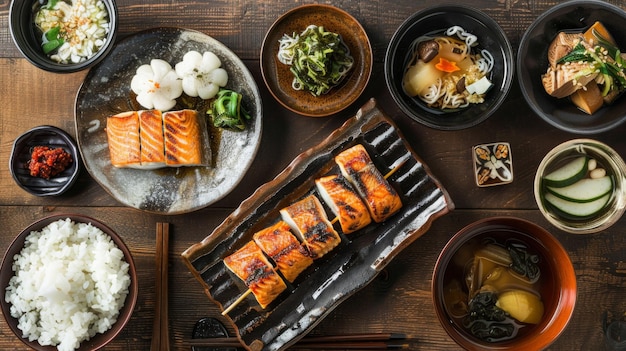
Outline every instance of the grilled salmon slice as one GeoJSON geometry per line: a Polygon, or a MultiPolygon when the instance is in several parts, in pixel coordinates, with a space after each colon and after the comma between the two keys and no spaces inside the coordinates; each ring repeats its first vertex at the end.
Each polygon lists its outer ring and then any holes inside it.
{"type": "Polygon", "coordinates": [[[338,220],[343,233],[348,234],[360,229],[371,223],[371,219],[368,208],[358,194],[344,176],[338,175],[332,175],[324,177],[315,180],[317,189],[325,203],[326,203],[338,220]]]}
{"type": "Polygon", "coordinates": [[[287,207],[280,210],[282,219],[286,222],[297,235],[307,248],[312,258],[316,259],[321,257],[330,251],[340,243],[341,239],[330,223],[318,198],[314,195],[309,195],[303,199],[287,207]]]}
{"type": "Polygon", "coordinates": [[[342,173],[354,186],[359,194],[364,200],[370,212],[372,219],[376,222],[382,222],[395,213],[402,207],[402,202],[397,192],[387,181],[373,163],[365,148],[360,144],[358,144],[342,152],[335,157],[335,161],[338,165],[342,173]]]}
{"type": "Polygon", "coordinates": [[[296,238],[291,232],[288,224],[283,221],[279,222],[254,234],[253,239],[262,250],[276,263],[276,267],[286,280],[293,282],[299,274],[312,264],[313,260],[306,249],[296,238]]]}
{"type": "Polygon", "coordinates": [[[263,253],[260,247],[253,241],[249,241],[247,244],[232,254],[226,257],[223,261],[227,268],[243,281],[253,294],[261,307],[265,308],[282,292],[286,289],[286,284],[277,273],[263,253]]]}
{"type": "Polygon", "coordinates": [[[114,115],[107,118],[106,130],[111,162],[114,167],[140,167],[141,160],[140,149],[140,138],[139,131],[140,127],[138,114],[135,110],[114,115]]]}
{"type": "Polygon", "coordinates": [[[164,144],[162,112],[158,110],[143,110],[138,112],[139,113],[141,153],[141,168],[150,169],[160,168],[165,166],[164,144]]]}
{"type": "Polygon", "coordinates": [[[199,165],[203,164],[202,153],[202,133],[198,119],[197,112],[193,110],[186,109],[186,110],[163,112],[163,116],[165,155],[165,161],[167,166],[173,167],[199,165]]]}

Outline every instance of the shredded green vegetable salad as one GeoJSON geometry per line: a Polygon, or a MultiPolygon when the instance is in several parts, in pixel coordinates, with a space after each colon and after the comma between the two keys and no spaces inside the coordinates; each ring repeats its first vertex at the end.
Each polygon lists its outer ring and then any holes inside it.
{"type": "Polygon", "coordinates": [[[279,42],[278,60],[282,63],[291,66],[290,70],[295,76],[291,86],[296,90],[305,90],[316,96],[325,94],[340,83],[350,70],[354,62],[348,48],[337,33],[326,31],[323,26],[310,25],[300,34],[293,33],[293,37],[285,34],[279,42]]]}

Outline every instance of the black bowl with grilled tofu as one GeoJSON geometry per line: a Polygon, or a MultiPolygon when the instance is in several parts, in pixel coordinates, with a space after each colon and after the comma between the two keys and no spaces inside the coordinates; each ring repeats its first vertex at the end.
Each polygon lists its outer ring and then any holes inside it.
{"type": "Polygon", "coordinates": [[[598,134],[611,130],[626,121],[626,99],[622,96],[626,86],[626,77],[622,68],[606,76],[601,69],[594,73],[590,73],[589,67],[607,67],[607,72],[612,70],[611,66],[619,67],[615,54],[610,48],[616,48],[623,52],[626,48],[626,34],[623,30],[623,24],[626,19],[626,12],[618,7],[602,1],[572,0],[554,6],[537,18],[528,28],[521,40],[517,57],[517,69],[521,91],[528,104],[537,115],[551,125],[567,132],[584,135],[598,134]],[[609,47],[605,55],[598,51],[599,56],[589,54],[602,46],[602,51],[609,47]],[[611,83],[607,86],[607,76],[611,83]]]}

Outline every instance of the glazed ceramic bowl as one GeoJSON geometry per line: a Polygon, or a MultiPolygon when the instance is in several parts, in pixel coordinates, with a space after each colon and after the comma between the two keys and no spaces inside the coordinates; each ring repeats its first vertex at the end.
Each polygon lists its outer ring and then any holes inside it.
{"type": "Polygon", "coordinates": [[[40,231],[51,223],[68,218],[75,223],[88,223],[101,230],[110,237],[115,244],[122,252],[125,260],[129,265],[130,284],[124,304],[120,311],[116,321],[105,333],[98,333],[89,340],[83,341],[77,351],[94,351],[102,348],[117,336],[124,328],[130,319],[135,306],[138,294],[138,286],[136,269],[131,252],[117,233],[101,222],[93,218],[77,214],[61,214],[47,217],[37,221],[27,227],[17,235],[4,254],[0,272],[0,286],[3,292],[3,297],[0,301],[0,305],[4,319],[11,330],[22,342],[33,350],[42,351],[57,351],[55,346],[41,346],[37,340],[32,341],[22,336],[22,332],[18,327],[18,320],[11,315],[11,304],[5,301],[4,293],[14,273],[12,267],[14,256],[22,251],[27,237],[32,231],[40,231]]]}
{"type": "MultiPolygon", "coordinates": [[[[511,351],[543,350],[555,341],[563,331],[572,316],[576,300],[576,278],[573,266],[567,252],[555,237],[544,229],[529,221],[513,217],[493,217],[479,220],[464,227],[451,238],[440,253],[435,265],[432,282],[432,291],[435,310],[440,323],[451,338],[466,350],[488,350],[511,351]],[[487,243],[495,243],[506,253],[513,248],[525,247],[529,256],[518,255],[524,263],[529,262],[528,258],[538,266],[540,288],[538,289],[543,307],[543,313],[531,323],[522,323],[516,334],[507,340],[487,341],[472,334],[463,323],[467,323],[468,290],[465,281],[466,274],[487,243]],[[457,295],[460,290],[462,295],[457,295]]],[[[490,275],[482,286],[485,291],[489,290],[488,285],[498,286],[498,277],[505,279],[505,272],[513,271],[512,267],[490,275]]],[[[500,286],[500,292],[495,287],[498,304],[511,295],[512,291],[500,286]]],[[[531,309],[522,307],[523,312],[531,309]]],[[[526,296],[519,292],[517,296],[526,296]]]]}
{"type": "Polygon", "coordinates": [[[296,7],[279,17],[272,25],[267,32],[262,45],[260,62],[263,79],[272,96],[284,107],[298,114],[310,117],[324,117],[336,114],[351,106],[361,95],[369,82],[373,61],[372,48],[367,34],[359,22],[351,15],[345,11],[333,6],[321,4],[310,4],[296,7]],[[295,76],[290,70],[290,66],[279,61],[277,56],[279,49],[279,40],[285,35],[291,36],[302,33],[309,25],[316,25],[339,35],[346,46],[354,61],[352,66],[344,78],[326,93],[316,96],[305,90],[296,90],[291,86],[295,76]]]}
{"type": "Polygon", "coordinates": [[[416,121],[432,128],[443,130],[458,130],[472,127],[484,121],[497,111],[505,99],[509,91],[513,80],[514,70],[514,56],[512,48],[505,34],[499,25],[491,18],[481,11],[462,5],[445,5],[428,8],[415,13],[406,19],[395,32],[390,42],[385,55],[384,70],[385,80],[392,97],[403,112],[416,121]],[[493,84],[491,88],[486,94],[484,102],[453,111],[444,111],[440,109],[430,108],[427,104],[417,97],[413,97],[406,93],[403,87],[403,78],[405,71],[411,63],[412,53],[410,49],[412,42],[419,37],[428,34],[443,34],[449,27],[460,26],[466,31],[476,36],[478,40],[478,49],[484,49],[490,52],[494,60],[494,65],[489,78],[493,84]]]}
{"type": "Polygon", "coordinates": [[[527,29],[521,40],[517,57],[517,68],[519,84],[524,97],[531,108],[539,117],[552,126],[571,133],[586,135],[596,134],[608,131],[623,123],[626,119],[626,101],[625,97],[620,97],[610,105],[606,105],[590,115],[580,110],[567,98],[558,99],[547,94],[542,83],[541,76],[546,73],[548,66],[547,50],[550,44],[560,31],[581,32],[593,25],[596,21],[600,21],[608,30],[623,52],[626,48],[626,34],[623,29],[623,25],[626,20],[626,12],[622,9],[607,2],[594,0],[574,0],[561,3],[551,8],[538,17],[527,29]]]}
{"type": "Polygon", "coordinates": [[[626,165],[620,155],[608,145],[592,139],[575,139],[560,144],[547,153],[538,166],[534,182],[534,194],[539,209],[548,221],[556,227],[564,231],[575,234],[586,234],[599,232],[609,227],[621,218],[626,208],[625,192],[626,188],[626,165]],[[588,198],[582,199],[579,195],[584,191],[576,188],[578,181],[587,182],[601,182],[597,176],[593,176],[588,169],[594,167],[588,165],[585,175],[577,176],[582,178],[576,182],[568,182],[566,176],[558,178],[562,183],[546,181],[550,174],[581,157],[587,158],[596,164],[595,168],[604,170],[606,181],[610,183],[609,192],[602,190],[595,195],[584,192],[588,198]]]}
{"type": "Polygon", "coordinates": [[[76,143],[72,137],[62,129],[52,126],[38,126],[22,134],[14,141],[10,158],[10,170],[13,178],[18,186],[33,195],[40,196],[55,196],[63,194],[70,189],[77,179],[80,171],[80,154],[76,143]],[[57,175],[46,179],[30,175],[29,167],[33,148],[37,146],[46,146],[53,149],[60,148],[71,155],[72,161],[64,171],[57,175]]]}
{"type": "Polygon", "coordinates": [[[12,0],[10,8],[9,21],[9,26],[12,38],[15,44],[19,50],[28,61],[37,67],[50,72],[59,73],[71,73],[90,68],[102,60],[109,52],[113,47],[117,32],[118,24],[118,15],[115,0],[101,0],[105,7],[108,13],[109,23],[109,27],[105,42],[93,56],[81,62],[75,63],[59,63],[51,59],[42,49],[42,36],[41,31],[34,25],[34,18],[33,9],[40,0],[12,0]]]}

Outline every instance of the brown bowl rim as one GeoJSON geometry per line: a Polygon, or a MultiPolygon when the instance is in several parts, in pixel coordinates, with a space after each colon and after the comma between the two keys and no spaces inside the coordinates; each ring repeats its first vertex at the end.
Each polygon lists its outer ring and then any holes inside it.
{"type": "MultiPolygon", "coordinates": [[[[124,328],[131,318],[135,307],[138,295],[138,286],[136,268],[131,252],[119,234],[103,223],[89,216],[78,214],[53,214],[37,220],[29,225],[16,236],[6,250],[2,260],[0,275],[0,285],[3,295],[13,274],[8,264],[13,261],[14,255],[20,252],[26,237],[32,231],[40,230],[44,227],[55,221],[68,218],[75,222],[90,223],[107,234],[124,254],[124,258],[129,265],[129,271],[131,282],[124,305],[120,311],[117,320],[107,332],[97,334],[89,340],[84,340],[76,351],[96,350],[101,348],[114,339],[124,328]]],[[[10,307],[3,297],[0,306],[4,319],[14,335],[26,345],[37,351],[57,351],[55,346],[42,346],[36,340],[30,341],[21,336],[21,331],[17,326],[17,320],[10,313],[10,307]]]]}
{"type": "Polygon", "coordinates": [[[470,351],[482,351],[486,350],[511,351],[541,350],[553,343],[562,333],[572,317],[576,303],[577,289],[576,274],[569,255],[558,239],[544,228],[528,220],[511,216],[496,216],[480,219],[467,225],[454,234],[441,251],[435,263],[431,285],[432,299],[436,315],[441,325],[446,332],[457,344],[470,351]],[[441,289],[444,271],[443,265],[447,263],[457,249],[469,239],[483,233],[480,229],[491,225],[513,227],[528,235],[533,232],[542,234],[540,238],[532,235],[535,240],[551,253],[550,257],[551,265],[555,265],[560,268],[556,272],[557,276],[561,278],[561,289],[555,297],[556,305],[550,318],[544,318],[540,324],[534,327],[533,333],[521,338],[515,338],[509,341],[494,343],[482,343],[456,328],[448,317],[442,302],[437,295],[441,289]]]}

